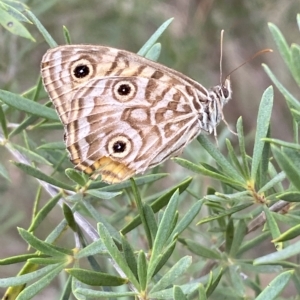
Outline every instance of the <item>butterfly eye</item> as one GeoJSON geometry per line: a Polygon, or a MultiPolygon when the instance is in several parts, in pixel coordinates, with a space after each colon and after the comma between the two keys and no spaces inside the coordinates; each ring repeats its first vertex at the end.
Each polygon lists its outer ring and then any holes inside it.
{"type": "Polygon", "coordinates": [[[131,141],[125,136],[118,136],[111,139],[108,144],[108,153],[114,157],[119,158],[123,158],[128,155],[131,149],[131,141]]]}
{"type": "Polygon", "coordinates": [[[135,84],[131,81],[122,80],[122,81],[117,82],[113,87],[113,94],[115,99],[119,101],[124,102],[132,100],[135,96],[137,91],[137,88],[135,84]]]}
{"type": "Polygon", "coordinates": [[[224,86],[223,85],[222,90],[224,98],[228,98],[229,97],[229,93],[228,89],[224,86]]]}

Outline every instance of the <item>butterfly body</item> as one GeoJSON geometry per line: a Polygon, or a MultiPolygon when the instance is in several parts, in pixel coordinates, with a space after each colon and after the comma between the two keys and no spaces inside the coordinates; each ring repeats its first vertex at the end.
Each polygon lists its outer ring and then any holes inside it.
{"type": "Polygon", "coordinates": [[[56,109],[65,128],[66,144],[70,157],[76,168],[90,174],[95,178],[101,173],[103,180],[109,183],[120,182],[138,173],[142,173],[146,170],[181,152],[184,147],[202,131],[212,133],[223,117],[222,112],[223,105],[231,98],[231,91],[229,79],[222,85],[208,89],[186,76],[174,70],[127,51],[102,46],[84,45],[65,45],[47,51],[43,58],[41,67],[44,86],[54,104],[56,109]]]}

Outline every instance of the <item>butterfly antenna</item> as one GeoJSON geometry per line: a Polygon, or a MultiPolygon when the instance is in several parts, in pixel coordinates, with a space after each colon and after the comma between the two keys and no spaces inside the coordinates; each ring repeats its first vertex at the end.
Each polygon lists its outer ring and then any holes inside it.
{"type": "Polygon", "coordinates": [[[229,73],[226,77],[226,79],[234,72],[238,69],[246,64],[258,56],[259,56],[265,53],[269,52],[273,52],[273,50],[269,48],[267,48],[259,51],[249,58],[244,62],[240,65],[238,66],[229,73]]]}
{"type": "Polygon", "coordinates": [[[222,68],[223,52],[223,42],[224,30],[221,30],[220,43],[220,84],[222,84],[222,68]]]}

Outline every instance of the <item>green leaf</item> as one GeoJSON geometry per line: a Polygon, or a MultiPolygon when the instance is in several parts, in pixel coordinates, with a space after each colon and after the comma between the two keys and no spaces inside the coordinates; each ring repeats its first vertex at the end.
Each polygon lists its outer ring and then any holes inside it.
{"type": "Polygon", "coordinates": [[[38,103],[27,99],[21,96],[4,90],[0,90],[0,100],[10,106],[14,108],[39,117],[48,119],[50,120],[59,121],[59,120],[58,116],[54,110],[38,103]]]}
{"type": "Polygon", "coordinates": [[[293,77],[298,85],[299,87],[300,85],[300,46],[296,44],[292,44],[291,49],[291,64],[293,77]]]}
{"type": "Polygon", "coordinates": [[[155,292],[163,290],[166,287],[175,283],[173,282],[180,276],[188,269],[192,262],[192,257],[190,256],[186,256],[182,258],[174,265],[173,265],[171,269],[165,273],[162,277],[153,287],[150,291],[149,297],[151,298],[151,294],[155,292]]]}
{"type": "Polygon", "coordinates": [[[215,146],[215,145],[210,142],[207,136],[203,135],[199,135],[197,138],[198,141],[207,152],[214,158],[218,165],[222,167],[223,171],[227,174],[229,174],[231,179],[235,181],[240,183],[241,185],[245,184],[245,180],[242,177],[223,155],[215,146]]]}
{"type": "Polygon", "coordinates": [[[202,206],[203,202],[203,200],[200,200],[198,201],[192,205],[188,212],[182,217],[174,229],[172,234],[169,238],[174,239],[174,237],[179,235],[188,227],[198,214],[202,206]]]}
{"type": "Polygon", "coordinates": [[[289,106],[293,107],[294,108],[298,111],[300,111],[300,104],[298,100],[285,88],[275,76],[266,64],[262,64],[262,66],[274,84],[282,94],[285,98],[289,106]]]}
{"type": "Polygon", "coordinates": [[[72,168],[67,168],[65,171],[66,176],[76,184],[78,184],[80,186],[85,186],[86,182],[85,178],[78,172],[72,168]]]}
{"type": "MultiPolygon", "coordinates": [[[[25,300],[31,299],[50,283],[54,278],[58,276],[58,275],[63,269],[65,265],[64,264],[60,264],[59,266],[50,271],[44,276],[40,279],[34,283],[25,288],[19,295],[17,299],[20,300],[25,300]]],[[[52,265],[50,266],[54,266],[56,265],[52,265]]]]}
{"type": "Polygon", "coordinates": [[[263,140],[263,141],[272,143],[273,144],[286,147],[289,148],[297,150],[300,150],[300,145],[296,143],[291,143],[283,141],[278,139],[270,138],[265,138],[261,140],[263,140]]]}
{"type": "MultiPolygon", "coordinates": [[[[151,204],[151,207],[154,213],[155,213],[165,206],[170,200],[175,191],[178,189],[180,194],[185,191],[188,187],[192,180],[192,178],[188,178],[183,181],[161,196],[151,204]]],[[[121,233],[125,235],[125,234],[129,232],[135,228],[140,224],[141,224],[140,216],[136,216],[138,217],[135,217],[133,221],[132,221],[121,230],[121,233]]],[[[137,181],[136,179],[136,183],[137,185],[137,181]]]]}
{"type": "Polygon", "coordinates": [[[32,12],[29,10],[28,9],[27,14],[32,22],[36,25],[37,28],[43,36],[45,40],[51,48],[53,48],[57,46],[57,44],[45,28],[32,12]]]}
{"type": "Polygon", "coordinates": [[[6,118],[1,104],[0,106],[0,122],[1,126],[5,139],[8,139],[8,131],[7,129],[6,118]]]}
{"type": "Polygon", "coordinates": [[[198,298],[202,300],[207,300],[205,289],[203,284],[201,282],[199,285],[199,296],[198,298]]]}
{"type": "Polygon", "coordinates": [[[70,250],[52,245],[37,238],[32,234],[25,230],[21,228],[18,228],[19,233],[24,240],[31,246],[35,249],[40,251],[44,254],[51,256],[57,257],[58,256],[73,255],[73,252],[70,250]]]}
{"type": "Polygon", "coordinates": [[[254,266],[255,265],[264,264],[275,263],[273,262],[284,260],[300,253],[300,241],[288,246],[280,251],[277,251],[258,258],[253,261],[254,266]]]}
{"type": "Polygon", "coordinates": [[[74,188],[71,186],[53,178],[43,173],[37,169],[29,165],[21,163],[15,162],[13,162],[15,165],[27,174],[32,176],[36,178],[49,183],[57,187],[61,187],[60,188],[72,191],[74,191],[74,188]]]}
{"type": "Polygon", "coordinates": [[[115,276],[106,273],[96,272],[94,271],[77,268],[73,268],[71,269],[66,269],[66,273],[67,272],[72,276],[73,276],[80,281],[86,284],[93,286],[119,286],[127,283],[129,279],[115,276]]]}
{"type": "Polygon", "coordinates": [[[137,262],[134,251],[133,250],[130,244],[127,240],[123,235],[121,235],[122,247],[124,255],[125,258],[128,265],[132,272],[138,280],[138,267],[137,262]]]}
{"type": "Polygon", "coordinates": [[[247,227],[246,222],[242,219],[243,220],[239,220],[235,227],[234,235],[233,238],[231,246],[229,255],[231,256],[229,257],[235,257],[239,249],[242,244],[242,242],[247,233],[247,227]]]}
{"type": "Polygon", "coordinates": [[[285,173],[283,172],[281,172],[276,175],[268,182],[262,187],[261,187],[257,193],[260,194],[261,194],[269,190],[279,183],[283,181],[286,177],[285,173]]]}
{"type": "Polygon", "coordinates": [[[0,287],[5,288],[11,286],[16,286],[25,284],[39,277],[47,275],[50,272],[56,269],[61,268],[61,264],[56,264],[58,265],[50,265],[36,271],[34,271],[24,275],[20,275],[15,277],[5,278],[1,278],[0,281],[0,287]]]}
{"type": "Polygon", "coordinates": [[[114,292],[96,291],[91,289],[83,288],[75,288],[77,289],[73,292],[89,297],[90,298],[94,298],[98,299],[101,298],[107,299],[114,298],[118,299],[122,297],[133,297],[138,296],[138,293],[136,292],[114,292]]]}
{"type": "MultiPolygon", "coordinates": [[[[64,142],[53,142],[51,143],[47,143],[42,145],[37,148],[38,149],[43,149],[60,150],[65,150],[66,148],[66,146],[64,142]]],[[[60,124],[61,126],[61,123],[60,124]]]]}
{"type": "Polygon", "coordinates": [[[276,299],[277,297],[283,290],[288,283],[291,277],[294,273],[294,271],[287,271],[285,272],[284,272],[279,275],[269,283],[265,289],[258,295],[255,300],[265,300],[265,299],[269,300],[276,299]]]}
{"type": "Polygon", "coordinates": [[[214,172],[200,165],[197,165],[189,161],[182,158],[177,157],[172,159],[173,160],[177,163],[183,167],[196,173],[211,177],[219,181],[221,181],[228,184],[235,185],[241,185],[241,182],[237,181],[234,180],[226,175],[221,175],[220,173],[214,172]]]}
{"type": "Polygon", "coordinates": [[[125,274],[131,283],[139,290],[140,288],[139,284],[137,280],[132,272],[125,259],[116,246],[115,243],[110,235],[109,231],[106,228],[102,223],[98,223],[98,231],[100,236],[110,255],[113,259],[118,265],[125,274]]]}
{"type": "Polygon", "coordinates": [[[291,65],[291,59],[290,50],[288,45],[284,37],[281,32],[276,25],[272,24],[273,23],[268,23],[269,29],[271,33],[279,51],[289,69],[291,65]]]}
{"type": "Polygon", "coordinates": [[[7,171],[5,167],[0,163],[0,175],[9,181],[11,181],[11,180],[7,171]]]}
{"type": "Polygon", "coordinates": [[[299,202],[300,200],[300,192],[296,191],[293,191],[289,192],[285,192],[276,196],[277,199],[281,199],[289,202],[299,202]]]}
{"type": "Polygon", "coordinates": [[[43,157],[38,154],[37,153],[23,147],[16,144],[12,144],[12,143],[10,144],[13,149],[15,149],[32,161],[34,161],[34,162],[51,166],[53,165],[47,160],[43,157]]]}
{"type": "Polygon", "coordinates": [[[299,169],[295,167],[295,162],[290,159],[283,151],[281,151],[276,147],[272,145],[271,148],[275,158],[279,165],[282,170],[286,173],[287,177],[295,187],[299,190],[300,190],[300,174],[299,169]]]}
{"type": "Polygon", "coordinates": [[[49,200],[46,204],[35,216],[28,230],[30,232],[32,232],[36,230],[42,222],[48,215],[57,204],[60,199],[61,199],[62,195],[63,194],[59,193],[58,194],[49,200]]]}
{"type": "Polygon", "coordinates": [[[263,151],[264,145],[264,141],[262,141],[262,138],[265,138],[267,135],[269,127],[273,103],[273,86],[268,87],[263,94],[259,108],[259,112],[258,113],[256,130],[255,141],[254,145],[252,162],[251,171],[251,179],[255,182],[256,177],[259,166],[261,162],[263,151]]]}
{"type": "Polygon", "coordinates": [[[93,242],[78,252],[74,254],[74,258],[79,259],[84,257],[91,256],[98,254],[106,254],[108,253],[106,248],[101,239],[100,239],[93,242]]]}
{"type": "MultiPolygon", "coordinates": [[[[272,213],[267,206],[264,205],[263,208],[265,215],[268,227],[273,239],[276,239],[281,234],[278,226],[274,218],[272,213]]],[[[277,250],[282,250],[283,246],[282,243],[275,243],[275,246],[277,250]]]]}
{"type": "Polygon", "coordinates": [[[237,205],[229,209],[227,209],[215,215],[209,216],[201,219],[197,224],[198,225],[199,225],[219,219],[237,212],[242,210],[252,205],[254,203],[243,203],[245,204],[237,205]]]}
{"type": "Polygon", "coordinates": [[[67,222],[69,227],[75,232],[78,232],[78,227],[76,221],[75,221],[73,213],[71,208],[65,203],[64,202],[62,207],[63,209],[64,216],[67,222]]]}
{"type": "Polygon", "coordinates": [[[289,229],[283,233],[278,236],[277,238],[273,239],[272,243],[273,242],[282,242],[290,240],[295,238],[299,236],[300,234],[300,225],[297,225],[289,229]]]}
{"type": "Polygon", "coordinates": [[[66,44],[70,45],[71,43],[72,45],[70,33],[66,26],[63,26],[63,31],[65,39],[66,44]]]}
{"type": "MultiPolygon", "coordinates": [[[[143,204],[143,209],[146,222],[148,228],[149,228],[151,235],[151,242],[155,239],[157,232],[158,228],[157,223],[155,217],[155,215],[151,207],[151,206],[146,203],[143,204]]],[[[151,246],[152,249],[152,242],[150,246],[149,244],[149,248],[151,246]]]]}
{"type": "Polygon", "coordinates": [[[35,42],[35,40],[29,32],[24,25],[11,15],[5,10],[0,5],[0,24],[7,30],[16,35],[18,35],[31,40],[34,42],[35,42]]]}
{"type": "Polygon", "coordinates": [[[3,259],[0,260],[0,265],[8,265],[17,263],[24,262],[32,258],[41,258],[47,257],[46,255],[42,255],[35,253],[31,254],[27,254],[19,255],[11,257],[10,257],[3,259]]]}
{"type": "Polygon", "coordinates": [[[211,279],[207,285],[206,290],[206,296],[209,297],[217,287],[222,277],[223,273],[223,268],[219,268],[219,271],[217,268],[218,273],[213,274],[211,271],[210,275],[211,279]],[[214,275],[216,276],[213,276],[214,275]]]}
{"type": "Polygon", "coordinates": [[[148,40],[143,46],[137,53],[137,54],[141,56],[145,56],[146,54],[152,47],[156,42],[157,40],[162,34],[170,24],[173,20],[173,18],[170,18],[162,24],[148,40]]]}
{"type": "Polygon", "coordinates": [[[122,194],[123,193],[122,191],[118,192],[107,192],[99,190],[87,190],[86,193],[87,194],[91,195],[97,198],[107,200],[114,198],[122,194]]]}
{"type": "Polygon", "coordinates": [[[177,300],[187,300],[187,298],[183,292],[180,287],[175,285],[173,288],[174,290],[173,296],[174,298],[172,299],[177,300]]]}
{"type": "Polygon", "coordinates": [[[159,260],[158,261],[159,256],[162,252],[163,249],[166,245],[166,243],[171,233],[172,227],[171,227],[176,214],[176,211],[178,207],[179,198],[179,194],[178,190],[176,190],[170,200],[166,208],[161,221],[159,225],[156,237],[154,241],[151,257],[149,262],[148,273],[147,277],[149,282],[150,278],[151,279],[159,260]]]}
{"type": "Polygon", "coordinates": [[[146,291],[147,285],[147,262],[146,258],[145,253],[141,250],[138,255],[138,266],[137,270],[139,282],[140,282],[141,290],[142,291],[146,291]]]}
{"type": "Polygon", "coordinates": [[[186,239],[184,240],[189,250],[199,256],[206,258],[219,260],[221,259],[221,255],[218,251],[214,250],[213,250],[202,245],[201,244],[189,239],[186,239]]]}
{"type": "Polygon", "coordinates": [[[161,51],[161,44],[159,43],[157,43],[153,45],[147,53],[146,52],[145,58],[149,59],[153,61],[157,61],[160,55],[161,51]]]}

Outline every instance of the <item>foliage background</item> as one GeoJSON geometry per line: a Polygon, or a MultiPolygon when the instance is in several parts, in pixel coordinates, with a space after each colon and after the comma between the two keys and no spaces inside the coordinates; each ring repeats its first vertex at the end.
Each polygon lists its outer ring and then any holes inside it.
{"type": "MultiPolygon", "coordinates": [[[[162,44],[162,52],[159,62],[180,71],[208,87],[219,83],[219,59],[220,55],[219,42],[221,28],[225,30],[223,59],[225,75],[257,51],[264,48],[275,48],[266,22],[275,23],[286,36],[288,43],[299,39],[299,31],[295,25],[296,15],[300,8],[299,1],[262,0],[248,1],[231,0],[221,1],[206,0],[166,1],[115,0],[63,1],[52,0],[44,1],[25,1],[59,44],[64,44],[62,26],[65,25],[70,31],[73,43],[82,43],[101,44],[137,52],[141,46],[162,22],[171,17],[176,18],[160,40],[162,44]]],[[[297,88],[289,76],[280,56],[275,52],[252,61],[231,76],[234,94],[233,99],[225,108],[224,113],[228,122],[234,124],[239,116],[243,116],[245,134],[251,141],[254,133],[259,100],[264,89],[272,83],[260,66],[261,62],[265,62],[275,70],[277,75],[284,85],[293,93],[297,88]]],[[[35,84],[40,70],[39,66],[42,56],[48,47],[34,26],[26,26],[37,40],[36,44],[15,36],[0,28],[0,87],[20,94],[35,84]]],[[[10,220],[14,226],[8,222],[2,225],[0,231],[0,240],[4,241],[0,249],[0,258],[25,252],[27,246],[20,238],[15,225],[24,228],[28,227],[37,185],[33,179],[7,163],[13,185],[1,178],[0,183],[0,204],[3,209],[9,208],[10,220]]],[[[275,100],[272,118],[272,137],[281,138],[288,141],[292,139],[290,115],[280,94],[275,89],[275,100]]],[[[40,228],[37,234],[42,237],[63,217],[61,211],[57,208],[40,228]]],[[[59,141],[63,137],[60,131],[49,134],[42,130],[30,137],[36,140],[59,141]]],[[[185,171],[173,162],[167,162],[161,168],[165,171],[172,172],[171,180],[179,178],[185,171]]],[[[18,271],[18,265],[2,267],[0,272],[3,277],[15,275],[18,271]]],[[[197,181],[205,195],[207,186],[212,184],[209,179],[198,176],[197,181]]],[[[219,129],[221,144],[223,138],[228,136],[234,144],[235,137],[229,134],[222,123],[219,129]]],[[[43,295],[49,299],[55,294],[58,284],[57,280],[43,295]]],[[[168,186],[168,181],[163,181],[153,187],[155,191],[168,186]]],[[[186,151],[185,156],[191,155],[198,148],[192,145],[186,151]]],[[[9,154],[1,147],[0,156],[9,158],[9,154]]],[[[189,201],[181,204],[183,212],[188,209],[189,201]]],[[[196,153],[195,162],[200,160],[202,153],[196,153]]],[[[20,115],[16,115],[16,122],[20,122],[20,115]]],[[[264,245],[269,248],[269,240],[264,245]]],[[[44,194],[44,200],[49,198],[44,194]]],[[[261,253],[266,250],[258,249],[261,253]]]]}

